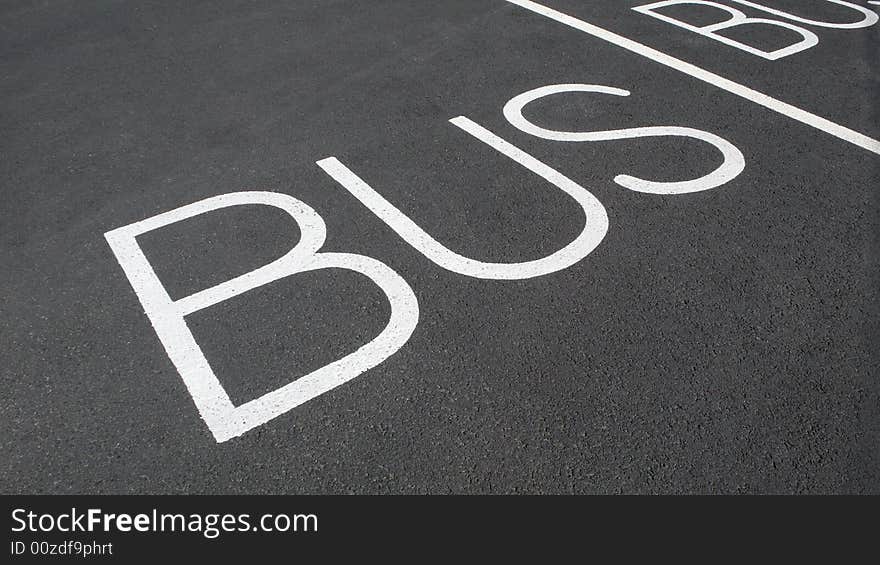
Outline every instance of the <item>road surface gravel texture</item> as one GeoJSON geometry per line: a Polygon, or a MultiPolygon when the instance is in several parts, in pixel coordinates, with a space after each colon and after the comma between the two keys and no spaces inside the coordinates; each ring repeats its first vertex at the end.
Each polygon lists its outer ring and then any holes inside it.
{"type": "MultiPolygon", "coordinates": [[[[0,8],[0,376],[0,486],[3,493],[880,493],[880,215],[879,24],[852,27],[864,14],[840,2],[773,0],[760,2],[811,24],[731,0],[717,2],[748,15],[791,25],[743,24],[716,33],[750,49],[715,38],[704,28],[731,15],[704,3],[653,8],[702,32],[635,10],[651,0],[546,0],[539,4],[506,0],[214,0],[208,1],[8,0],[0,8]],[[285,273],[185,314],[190,341],[160,335],[166,319],[143,298],[105,234],[206,199],[243,191],[279,193],[311,209],[327,227],[320,253],[358,256],[399,283],[399,293],[346,266],[285,273]],[[393,314],[413,323],[358,370],[349,356],[381,335],[393,314]],[[208,362],[223,402],[255,409],[221,412],[200,401],[198,358],[208,362]],[[583,236],[595,241],[538,274],[511,265],[549,257],[583,236]],[[519,126],[504,107],[517,96],[549,85],[583,85],[536,97],[521,107],[519,126]],[[547,15],[563,14],[608,33],[590,33],[547,15]],[[576,185],[592,207],[588,215],[565,188],[576,185]],[[341,170],[360,180],[379,200],[367,199],[341,170]],[[800,50],[772,60],[765,55],[792,45],[800,50]],[[283,388],[311,373],[318,384],[283,388]],[[271,395],[297,388],[296,403],[271,395]]],[[[207,211],[131,238],[173,302],[270,264],[316,232],[277,206],[247,204],[207,211]]],[[[880,10],[865,0],[851,0],[862,9],[880,10]]]]}

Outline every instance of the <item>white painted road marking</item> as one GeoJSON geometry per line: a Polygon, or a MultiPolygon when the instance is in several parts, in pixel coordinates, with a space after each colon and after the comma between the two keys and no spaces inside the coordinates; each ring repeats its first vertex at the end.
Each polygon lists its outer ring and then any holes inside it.
{"type": "Polygon", "coordinates": [[[698,34],[757,56],[773,61],[801,52],[818,44],[820,40],[815,33],[802,27],[786,22],[762,18],[749,17],[740,10],[719,3],[703,0],[662,0],[662,1],[631,8],[635,11],[698,34]],[[731,28],[754,24],[775,26],[788,29],[800,35],[801,39],[797,42],[788,46],[770,52],[754,47],[718,33],[731,28]],[[725,12],[730,16],[727,20],[717,23],[697,26],[669,16],[657,11],[658,9],[677,5],[698,5],[709,6],[725,12]]]}
{"type": "Polygon", "coordinates": [[[417,300],[410,286],[397,273],[380,261],[361,255],[341,253],[318,253],[326,238],[325,222],[311,207],[286,194],[251,191],[225,194],[196,202],[108,232],[104,235],[131,284],[167,353],[180,374],[200,414],[217,441],[222,442],[242,434],[354,378],[388,358],[408,340],[418,322],[419,312],[417,300]],[[355,351],[275,390],[239,406],[234,406],[213,371],[185,321],[185,316],[279,279],[293,274],[324,269],[343,269],[360,273],[374,282],[388,298],[391,308],[390,320],[378,336],[355,351]],[[248,273],[176,301],[171,299],[137,242],[135,237],[159,228],[218,209],[246,204],[270,205],[286,211],[298,224],[301,234],[298,244],[282,257],[248,273]]]}
{"type": "MultiPolygon", "coordinates": [[[[825,0],[828,2],[847,7],[860,13],[864,17],[860,20],[855,22],[843,23],[834,23],[808,19],[780,10],[771,8],[761,4],[747,0],[728,0],[744,5],[778,16],[802,23],[819,27],[839,29],[854,29],[870,27],[876,23],[880,17],[874,12],[865,8],[843,0],[825,0]]],[[[880,2],[873,1],[868,4],[880,4],[880,2]]]]}
{"type": "Polygon", "coordinates": [[[719,136],[697,129],[673,126],[642,127],[592,132],[570,132],[550,130],[537,126],[525,118],[522,114],[523,107],[538,99],[555,94],[574,92],[599,93],[620,96],[629,96],[630,92],[623,89],[599,85],[575,84],[559,84],[541,87],[528,91],[513,98],[504,106],[503,113],[509,122],[522,131],[543,139],[567,142],[586,142],[664,136],[676,136],[694,138],[712,145],[722,153],[724,161],[715,171],[696,179],[686,181],[670,182],[650,181],[627,175],[618,175],[613,179],[617,184],[634,191],[657,194],[681,194],[709,190],[725,184],[740,174],[745,168],[744,156],[737,147],[719,136]]]}
{"type": "Polygon", "coordinates": [[[872,152],[880,156],[880,141],[747,87],[699,67],[676,58],[595,25],[530,0],[503,0],[592,36],[613,44],[729,92],[757,104],[872,152]]]}
{"type": "MultiPolygon", "coordinates": [[[[179,372],[204,421],[218,442],[234,438],[352,379],[387,359],[405,344],[418,324],[419,308],[415,294],[403,278],[384,263],[363,255],[318,252],[327,237],[324,221],[311,207],[288,195],[270,192],[238,192],[211,197],[105,233],[106,239],[129,280],[168,355],[179,372]],[[262,396],[234,407],[185,322],[186,316],[295,273],[324,269],[344,269],[362,274],[379,286],[389,301],[392,314],[380,335],[350,354],[262,396]],[[214,210],[245,204],[271,205],[286,211],[300,226],[301,240],[281,258],[250,272],[177,300],[172,300],[138,244],[137,236],[214,210]]],[[[604,206],[592,193],[556,170],[465,117],[459,116],[449,122],[541,177],[572,197],[586,215],[581,233],[565,247],[541,259],[517,263],[488,263],[464,257],[443,246],[333,156],[316,163],[412,246],[441,267],[463,275],[483,279],[513,280],[537,277],[560,271],[581,261],[601,243],[610,225],[604,206]]],[[[716,147],[725,159],[713,172],[696,179],[674,182],[655,182],[621,174],[613,178],[618,184],[635,191],[662,194],[679,194],[715,188],[737,177],[746,165],[741,151],[724,139],[702,130],[668,125],[592,132],[555,131],[536,126],[522,115],[523,106],[547,95],[569,92],[584,92],[628,96],[630,91],[601,85],[559,84],[534,89],[512,98],[502,111],[509,122],[520,130],[543,139],[567,142],[585,142],[655,136],[680,136],[698,139],[716,147]]],[[[648,58],[879,154],[880,142],[606,30],[528,0],[507,1],[648,58]]]]}
{"type": "Polygon", "coordinates": [[[580,261],[595,249],[607,233],[609,223],[605,208],[592,193],[559,172],[465,117],[461,116],[449,120],[455,125],[546,180],[573,198],[581,207],[585,216],[585,224],[581,233],[569,244],[550,255],[537,260],[515,263],[489,263],[468,258],[452,251],[436,240],[333,156],[323,159],[316,163],[412,246],[440,267],[466,276],[483,279],[514,280],[543,276],[566,268],[580,261]]]}

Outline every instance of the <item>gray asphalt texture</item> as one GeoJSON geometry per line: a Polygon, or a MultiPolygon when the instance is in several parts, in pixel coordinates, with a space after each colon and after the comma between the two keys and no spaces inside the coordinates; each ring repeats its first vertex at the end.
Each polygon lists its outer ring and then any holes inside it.
{"type": "MultiPolygon", "coordinates": [[[[880,493],[880,260],[880,157],[622,49],[498,0],[394,0],[115,2],[103,0],[7,1],[0,12],[0,493],[880,493]],[[420,323],[401,351],[357,378],[229,442],[215,443],[103,236],[104,232],[208,197],[244,189],[288,193],[315,208],[328,224],[326,250],[364,254],[383,261],[406,279],[419,299],[420,323]],[[562,192],[446,122],[464,115],[587,187],[607,208],[611,227],[597,250],[573,267],[544,277],[514,282],[477,280],[446,271],[419,254],[314,164],[335,155],[452,251],[484,261],[520,261],[542,257],[568,243],[582,228],[582,214],[562,192]],[[500,110],[515,95],[542,85],[575,82],[631,89],[630,98],[569,94],[534,102],[525,115],[546,128],[586,131],[667,124],[699,128],[725,137],[746,155],[746,171],[725,186],[701,193],[666,196],[630,192],[611,181],[622,173],[658,180],[681,180],[705,175],[721,162],[715,151],[699,142],[666,138],[566,144],[536,139],[507,124],[500,110]]],[[[384,328],[389,309],[381,292],[362,276],[338,270],[296,275],[189,316],[188,323],[233,401],[243,403],[357,349],[384,328]]],[[[878,135],[878,26],[862,30],[815,29],[820,45],[772,63],[629,10],[648,1],[546,0],[548,4],[874,137],[878,135]]],[[[217,211],[138,238],[172,297],[180,297],[263,265],[296,244],[299,229],[278,210],[254,206],[217,211]]],[[[853,14],[827,3],[774,0],[771,4],[819,19],[847,21],[853,14]]],[[[739,37],[772,45],[778,34],[739,29],[739,37]]]]}

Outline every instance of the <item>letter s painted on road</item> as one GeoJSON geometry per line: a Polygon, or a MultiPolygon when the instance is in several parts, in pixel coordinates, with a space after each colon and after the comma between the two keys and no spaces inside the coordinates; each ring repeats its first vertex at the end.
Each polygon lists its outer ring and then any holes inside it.
{"type": "Polygon", "coordinates": [[[724,160],[722,164],[712,172],[699,178],[685,181],[669,182],[650,181],[623,174],[616,176],[613,180],[618,184],[633,191],[657,194],[682,194],[708,190],[725,184],[740,174],[745,168],[744,156],[737,147],[717,135],[693,128],[670,126],[642,127],[592,132],[571,132],[551,130],[540,127],[525,118],[521,112],[528,103],[553,94],[576,92],[597,93],[619,96],[629,96],[630,92],[623,89],[599,85],[583,84],[558,84],[540,87],[526,92],[513,98],[504,106],[503,113],[509,122],[522,131],[546,140],[570,142],[586,142],[664,136],[676,136],[694,138],[712,145],[722,153],[724,160]]]}

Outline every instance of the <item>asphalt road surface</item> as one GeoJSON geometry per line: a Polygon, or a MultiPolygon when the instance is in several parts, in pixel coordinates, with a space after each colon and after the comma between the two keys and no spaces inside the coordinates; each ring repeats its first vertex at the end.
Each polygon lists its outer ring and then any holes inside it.
{"type": "MultiPolygon", "coordinates": [[[[748,15],[789,24],[746,24],[716,32],[739,46],[633,9],[649,0],[547,0],[540,5],[506,0],[228,0],[161,2],[91,0],[7,1],[0,10],[0,492],[14,493],[880,493],[880,214],[879,23],[842,2],[764,0],[798,20],[728,0],[717,0],[748,15]],[[120,231],[115,250],[105,233],[220,195],[246,191],[234,205],[183,217],[120,231]],[[516,95],[559,84],[568,85],[522,106],[519,127],[503,110],[516,95]],[[253,201],[256,190],[279,194],[302,215],[253,201]],[[223,283],[272,263],[295,248],[281,272],[223,283]],[[224,296],[195,293],[214,287],[230,291],[224,296]]],[[[656,8],[693,26],[706,26],[731,16],[708,5],[656,8]]]]}

